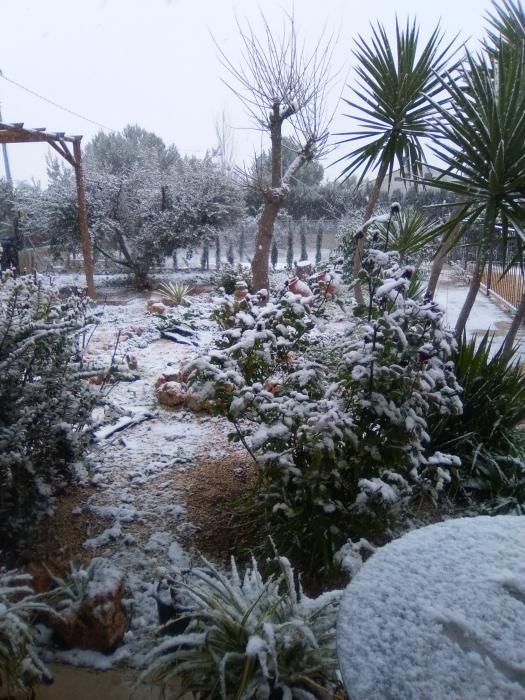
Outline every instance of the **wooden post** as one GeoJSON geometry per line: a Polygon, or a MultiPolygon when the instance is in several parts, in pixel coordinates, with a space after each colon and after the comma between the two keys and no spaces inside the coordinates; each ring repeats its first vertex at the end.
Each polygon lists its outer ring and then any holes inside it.
{"type": "Polygon", "coordinates": [[[76,137],[73,142],[74,166],[76,179],[79,222],[81,237],[84,269],[88,294],[92,299],[96,300],[96,292],[94,279],[92,253],[88,227],[85,188],[82,166],[81,155],[80,137],[76,137]]]}

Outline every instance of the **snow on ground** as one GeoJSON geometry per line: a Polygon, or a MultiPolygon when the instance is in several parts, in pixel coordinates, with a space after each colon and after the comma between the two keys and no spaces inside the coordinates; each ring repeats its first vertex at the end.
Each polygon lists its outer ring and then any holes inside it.
{"type": "MultiPolygon", "coordinates": [[[[466,331],[468,336],[476,335],[480,337],[488,330],[495,333],[493,348],[494,352],[498,349],[503,341],[512,321],[513,313],[502,304],[498,304],[493,297],[487,297],[486,293],[482,288],[478,294],[473,308],[466,325],[466,331]]],[[[468,283],[464,276],[454,269],[445,269],[442,274],[434,299],[446,309],[445,322],[453,328],[456,322],[464,302],[468,289],[468,283]]],[[[525,328],[518,333],[517,339],[520,344],[520,355],[525,355],[525,328]]]]}
{"type": "Polygon", "coordinates": [[[416,530],[378,550],[356,575],[344,594],[338,621],[338,652],[341,671],[346,688],[352,700],[525,700],[525,627],[522,622],[525,607],[525,518],[514,516],[481,517],[448,521],[416,530]]]}
{"type": "Polygon", "coordinates": [[[226,436],[230,429],[227,421],[207,415],[160,407],[154,399],[154,382],[161,373],[174,373],[211,341],[213,325],[208,319],[212,306],[211,299],[194,298],[189,308],[179,307],[172,312],[193,325],[198,334],[199,348],[162,339],[158,330],[159,318],[147,312],[144,298],[133,298],[126,302],[98,306],[99,323],[84,352],[85,362],[107,368],[114,353],[116,363],[125,366],[125,356],[132,352],[137,361],[138,380],[103,387],[101,391],[119,412],[127,413],[123,418],[110,410],[95,409],[102,424],[97,431],[97,438],[85,459],[85,467],[78,470],[85,483],[96,487],[96,491],[73,510],[72,517],[83,515],[93,516],[93,521],[82,547],[93,557],[106,557],[112,565],[126,573],[128,590],[127,604],[132,612],[131,623],[123,644],[111,655],[73,650],[56,652],[52,659],[102,669],[122,661],[135,665],[140,664],[158,620],[154,595],[159,580],[189,566],[192,557],[183,547],[181,539],[196,528],[186,517],[185,490],[180,483],[181,474],[192,468],[199,454],[206,454],[209,458],[222,457],[227,443],[226,436]],[[110,432],[117,424],[128,426],[117,432],[110,432]],[[137,419],[130,423],[129,417],[137,419]]]}

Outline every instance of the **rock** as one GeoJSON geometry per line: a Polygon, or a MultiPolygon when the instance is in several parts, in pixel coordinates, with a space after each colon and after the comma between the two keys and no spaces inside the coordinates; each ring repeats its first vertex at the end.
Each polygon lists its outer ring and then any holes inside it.
{"type": "Polygon", "coordinates": [[[101,385],[105,383],[110,377],[109,373],[104,372],[100,372],[95,375],[90,377],[88,381],[91,384],[97,385],[101,385]]]}
{"type": "Polygon", "coordinates": [[[159,315],[163,315],[166,313],[167,309],[166,305],[160,301],[153,299],[149,299],[147,303],[147,312],[154,313],[159,315]]]}
{"type": "Polygon", "coordinates": [[[172,407],[184,404],[186,400],[186,392],[183,386],[179,382],[173,381],[168,381],[161,384],[154,390],[158,401],[162,405],[172,407]]]}
{"type": "Polygon", "coordinates": [[[264,382],[263,388],[274,395],[276,395],[282,391],[282,383],[278,379],[270,378],[264,382]]]}
{"type": "Polygon", "coordinates": [[[194,392],[190,390],[186,393],[185,404],[188,409],[197,412],[203,411],[212,412],[213,408],[212,402],[206,397],[201,394],[194,392]]]}
{"type": "Polygon", "coordinates": [[[101,566],[96,568],[92,578],[86,586],[85,596],[80,602],[76,602],[61,612],[61,616],[50,619],[50,623],[56,635],[58,641],[67,648],[87,649],[105,652],[114,648],[123,638],[128,626],[128,620],[122,602],[124,594],[124,577],[121,571],[109,566],[101,566]]]}
{"type": "Polygon", "coordinates": [[[154,389],[156,389],[167,382],[174,382],[181,381],[179,373],[162,373],[156,380],[154,385],[154,389]]]}

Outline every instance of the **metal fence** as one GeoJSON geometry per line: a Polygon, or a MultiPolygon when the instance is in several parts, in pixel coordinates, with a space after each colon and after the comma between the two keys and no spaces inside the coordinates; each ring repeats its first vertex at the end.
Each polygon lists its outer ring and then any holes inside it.
{"type": "MultiPolygon", "coordinates": [[[[522,264],[514,264],[509,267],[508,261],[512,260],[517,248],[514,242],[511,238],[506,247],[496,246],[492,252],[482,274],[481,284],[487,296],[494,295],[514,309],[518,307],[525,292],[525,271],[522,264]]],[[[454,248],[449,255],[449,260],[461,266],[468,273],[472,273],[476,262],[477,254],[477,245],[473,243],[468,243],[454,248]]]]}

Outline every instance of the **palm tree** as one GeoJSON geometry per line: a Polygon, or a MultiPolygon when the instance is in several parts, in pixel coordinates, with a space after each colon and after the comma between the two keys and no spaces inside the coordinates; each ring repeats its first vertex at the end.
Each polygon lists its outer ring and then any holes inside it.
{"type": "Polygon", "coordinates": [[[482,273],[491,251],[498,239],[505,247],[511,227],[518,233],[518,251],[516,255],[521,259],[525,222],[525,154],[523,148],[525,141],[525,73],[523,47],[510,52],[501,42],[495,60],[490,60],[485,53],[475,57],[467,53],[459,80],[450,76],[440,79],[450,98],[449,105],[433,101],[439,116],[436,127],[441,142],[431,148],[444,165],[437,180],[420,179],[420,183],[452,192],[457,196],[457,215],[440,228],[445,234],[443,245],[450,249],[474,223],[480,227],[476,265],[468,294],[456,325],[456,337],[461,337],[480,285],[482,273]]]}
{"type": "MultiPolygon", "coordinates": [[[[354,112],[346,115],[357,123],[353,130],[337,134],[343,138],[338,144],[360,144],[336,162],[348,161],[340,177],[347,178],[361,169],[358,186],[369,172],[377,170],[375,181],[365,212],[363,226],[354,257],[353,276],[357,278],[363,253],[367,224],[375,208],[383,183],[387,177],[390,186],[394,167],[398,166],[402,177],[422,176],[424,158],[423,141],[435,135],[434,119],[436,109],[432,99],[438,99],[443,87],[439,77],[450,64],[450,49],[453,42],[443,47],[443,34],[437,25],[425,45],[421,48],[416,22],[407,22],[403,30],[396,19],[396,46],[392,49],[385,28],[379,23],[372,30],[371,42],[359,35],[354,52],[358,82],[353,91],[358,101],[344,100],[354,112]]],[[[364,303],[361,287],[356,282],[355,293],[357,303],[364,303]]]]}
{"type": "MultiPolygon", "coordinates": [[[[487,35],[486,47],[488,52],[493,55],[501,42],[506,51],[514,51],[518,47],[525,47],[525,12],[520,2],[515,2],[511,0],[503,0],[501,6],[496,5],[494,13],[488,15],[488,21],[493,31],[488,30],[487,35]]],[[[525,292],[518,307],[514,318],[503,345],[503,356],[510,356],[513,351],[518,330],[521,325],[525,320],[525,292]]]]}

